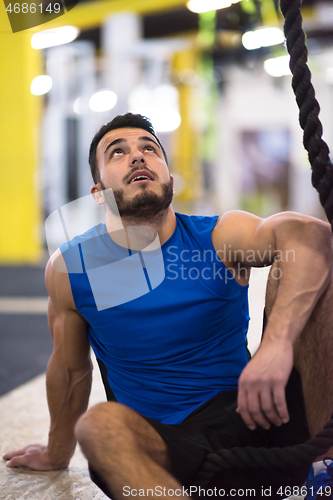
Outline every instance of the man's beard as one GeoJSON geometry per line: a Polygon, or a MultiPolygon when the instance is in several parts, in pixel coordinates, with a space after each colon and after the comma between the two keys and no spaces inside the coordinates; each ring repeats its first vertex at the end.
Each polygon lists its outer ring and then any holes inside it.
{"type": "Polygon", "coordinates": [[[144,188],[132,199],[128,200],[124,199],[124,192],[122,189],[109,191],[100,180],[101,187],[104,191],[105,200],[109,208],[113,214],[118,215],[128,221],[136,224],[141,223],[154,221],[158,216],[162,216],[164,212],[171,204],[173,196],[173,185],[170,178],[170,182],[161,184],[162,194],[159,195],[144,188]]]}

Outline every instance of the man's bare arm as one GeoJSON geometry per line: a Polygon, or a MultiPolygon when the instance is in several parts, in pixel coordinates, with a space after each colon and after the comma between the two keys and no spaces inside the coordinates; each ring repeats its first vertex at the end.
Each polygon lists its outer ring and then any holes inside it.
{"type": "Polygon", "coordinates": [[[281,213],[264,220],[243,212],[234,212],[227,215],[214,230],[213,241],[215,246],[228,244],[231,251],[227,256],[234,256],[234,260],[229,260],[226,264],[235,274],[239,281],[244,280],[244,270],[253,266],[262,266],[271,264],[275,257],[277,269],[276,278],[280,278],[276,299],[267,324],[263,340],[255,356],[242,372],[239,381],[238,410],[249,429],[259,425],[268,429],[271,422],[278,426],[289,420],[285,397],[285,389],[293,364],[293,344],[303,329],[320,297],[327,287],[331,279],[332,257],[332,233],[329,225],[313,218],[291,213],[281,213]],[[243,265],[243,273],[238,272],[243,265]]]}
{"type": "Polygon", "coordinates": [[[76,311],[71,291],[68,275],[54,270],[50,261],[46,269],[46,285],[50,296],[48,311],[49,326],[53,337],[54,349],[48,364],[46,380],[48,405],[51,419],[48,445],[30,445],[22,449],[4,455],[4,459],[8,460],[7,465],[11,467],[25,466],[38,470],[46,470],[59,469],[67,467],[75,449],[76,443],[74,432],[74,427],[79,417],[87,408],[90,393],[92,368],[90,357],[90,348],[87,333],[87,324],[80,314],[76,311]]]}

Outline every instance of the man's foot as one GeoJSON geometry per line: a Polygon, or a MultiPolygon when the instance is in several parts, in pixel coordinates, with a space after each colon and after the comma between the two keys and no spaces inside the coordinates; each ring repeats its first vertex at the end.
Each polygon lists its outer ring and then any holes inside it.
{"type": "Polygon", "coordinates": [[[323,462],[327,468],[322,471],[316,473],[313,466],[311,466],[310,472],[306,482],[307,494],[304,500],[314,500],[329,499],[333,499],[333,462],[330,458],[325,458],[323,462]]]}

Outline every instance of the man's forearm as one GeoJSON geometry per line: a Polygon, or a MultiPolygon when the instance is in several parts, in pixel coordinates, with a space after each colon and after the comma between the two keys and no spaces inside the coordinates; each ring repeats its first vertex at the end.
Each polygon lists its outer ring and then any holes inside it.
{"type": "Polygon", "coordinates": [[[67,466],[74,452],[76,444],[74,433],[74,427],[80,415],[86,411],[88,404],[91,386],[92,374],[92,368],[90,364],[81,370],[71,371],[65,368],[57,362],[56,357],[53,355],[48,363],[46,384],[47,388],[47,397],[51,421],[49,436],[49,440],[47,448],[50,460],[57,466],[67,466]]]}
{"type": "Polygon", "coordinates": [[[286,338],[294,342],[306,324],[318,300],[330,282],[332,270],[332,235],[330,230],[326,225],[312,221],[305,224],[290,224],[282,225],[276,229],[276,267],[271,274],[271,279],[279,279],[276,298],[267,325],[265,336],[273,339],[286,338]]]}

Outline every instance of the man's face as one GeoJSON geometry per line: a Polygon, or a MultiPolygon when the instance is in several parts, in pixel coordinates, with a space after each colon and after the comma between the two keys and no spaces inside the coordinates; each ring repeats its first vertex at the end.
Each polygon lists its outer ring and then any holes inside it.
{"type": "Polygon", "coordinates": [[[162,151],[155,138],[150,133],[143,129],[131,128],[123,128],[110,131],[102,138],[97,147],[96,156],[100,174],[100,182],[95,185],[105,189],[112,188],[117,204],[120,215],[138,217],[148,215],[153,216],[155,212],[165,208],[171,203],[173,187],[173,179],[170,175],[162,151]]]}

